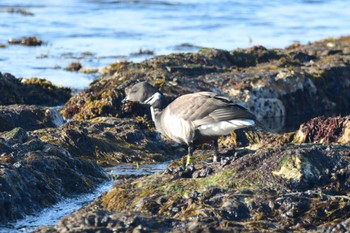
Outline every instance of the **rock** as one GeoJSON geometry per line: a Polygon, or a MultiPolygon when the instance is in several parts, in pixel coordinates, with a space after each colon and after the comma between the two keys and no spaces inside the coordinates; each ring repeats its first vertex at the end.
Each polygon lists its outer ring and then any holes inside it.
{"type": "Polygon", "coordinates": [[[331,226],[324,226],[319,228],[317,232],[336,232],[347,233],[350,228],[350,218],[346,220],[341,222],[341,223],[334,224],[331,226]]]}
{"type": "Polygon", "coordinates": [[[343,133],[341,137],[338,140],[339,143],[348,144],[350,143],[350,122],[349,120],[345,123],[342,124],[344,125],[345,129],[343,129],[343,133]]]}
{"type": "Polygon", "coordinates": [[[151,58],[140,63],[122,62],[113,63],[101,70],[102,78],[93,82],[87,90],[74,97],[63,107],[62,114],[68,118],[81,119],[89,119],[99,116],[111,115],[121,117],[127,116],[131,112],[126,112],[124,106],[120,102],[124,96],[124,89],[136,82],[144,80],[150,81],[171,98],[187,93],[201,91],[211,91],[230,96],[241,102],[261,119],[282,116],[293,116],[316,115],[326,111],[350,111],[349,77],[350,69],[348,62],[350,54],[346,53],[350,46],[350,37],[342,37],[331,41],[335,45],[331,48],[341,52],[331,52],[328,46],[329,40],[325,40],[305,45],[292,46],[286,49],[267,49],[261,46],[257,46],[247,49],[240,49],[229,51],[203,48],[198,53],[178,54],[173,54],[151,58]],[[328,51],[326,56],[323,51],[328,51]]]}
{"type": "Polygon", "coordinates": [[[121,108],[121,101],[124,96],[124,92],[117,89],[116,84],[112,82],[114,80],[108,79],[102,79],[97,82],[90,83],[88,90],[82,92],[74,96],[66,103],[64,107],[61,111],[61,114],[68,118],[72,118],[78,120],[86,120],[91,119],[95,117],[102,116],[115,116],[122,113],[121,108]]]}
{"type": "Polygon", "coordinates": [[[16,220],[57,202],[63,197],[68,197],[74,194],[92,191],[97,184],[108,178],[103,170],[91,162],[80,160],[75,158],[65,149],[60,146],[47,143],[29,135],[23,128],[16,128],[11,131],[0,133],[0,185],[1,189],[0,196],[0,224],[5,224],[12,220],[16,220]]]}
{"type": "Polygon", "coordinates": [[[297,189],[308,188],[313,185],[317,183],[324,176],[334,167],[336,162],[338,161],[332,162],[326,155],[321,152],[317,151],[310,151],[304,152],[301,148],[300,152],[295,150],[291,155],[287,155],[280,159],[279,163],[276,170],[272,171],[273,175],[280,177],[286,180],[297,189]]]}
{"type": "Polygon", "coordinates": [[[138,52],[134,52],[129,55],[134,56],[141,56],[150,55],[154,55],[154,51],[153,50],[145,49],[139,49],[139,50],[138,52]]]}
{"type": "Polygon", "coordinates": [[[97,73],[98,72],[98,68],[90,67],[82,67],[79,69],[79,73],[80,72],[87,74],[97,73]]]}
{"type": "Polygon", "coordinates": [[[92,159],[100,164],[108,164],[131,163],[135,162],[142,163],[149,162],[147,163],[161,162],[176,158],[184,154],[186,150],[179,150],[179,146],[175,146],[173,142],[162,140],[157,132],[147,129],[147,122],[135,120],[110,117],[101,117],[86,121],[71,121],[61,127],[55,128],[37,130],[29,133],[31,135],[37,137],[41,140],[47,142],[64,147],[70,152],[72,156],[92,159]]]}
{"type": "MultiPolygon", "coordinates": [[[[164,171],[147,176],[130,176],[119,179],[113,188],[89,205],[62,219],[56,226],[40,228],[37,232],[52,232],[95,231],[114,232],[119,231],[146,232],[159,230],[163,232],[236,232],[333,231],[346,229],[350,215],[349,193],[350,189],[350,172],[349,117],[314,118],[301,125],[298,131],[280,134],[248,129],[244,131],[238,130],[231,135],[220,139],[221,163],[210,162],[214,152],[198,148],[193,157],[193,164],[183,167],[186,151],[180,146],[161,139],[154,129],[150,119],[148,107],[136,104],[121,104],[125,88],[140,80],[149,80],[166,94],[169,100],[186,93],[207,90],[232,97],[236,101],[240,101],[263,120],[270,117],[312,115],[325,111],[346,111],[350,110],[349,79],[349,61],[350,36],[337,39],[330,39],[304,45],[295,44],[285,49],[267,49],[261,46],[231,51],[203,48],[197,53],[158,56],[140,63],[117,62],[99,70],[103,77],[91,83],[88,89],[74,96],[66,103],[61,112],[73,121],[59,127],[41,129],[30,132],[17,128],[12,132],[4,134],[0,144],[0,160],[5,164],[4,169],[26,167],[26,158],[45,160],[45,154],[52,150],[54,155],[67,161],[86,159],[105,165],[127,162],[153,162],[174,159],[164,171]],[[12,152],[14,145],[22,150],[30,148],[20,161],[12,152]]],[[[60,185],[74,191],[74,185],[60,185]]],[[[44,183],[39,190],[44,190],[48,184],[44,183]]]]}
{"type": "Polygon", "coordinates": [[[301,125],[294,138],[294,142],[299,143],[308,143],[312,142],[317,143],[344,143],[342,144],[350,143],[350,117],[349,116],[345,117],[328,117],[330,118],[322,117],[318,117],[311,119],[307,122],[301,125]]]}
{"type": "Polygon", "coordinates": [[[20,14],[26,16],[33,16],[35,15],[31,12],[27,10],[23,9],[11,8],[5,9],[6,12],[11,13],[15,13],[20,14]]]}
{"type": "Polygon", "coordinates": [[[31,105],[13,105],[1,106],[0,104],[0,131],[8,131],[14,129],[12,128],[20,127],[26,130],[32,130],[45,128],[50,127],[55,127],[63,124],[64,120],[62,116],[58,114],[57,109],[48,107],[43,107],[31,105]]]}
{"type": "Polygon", "coordinates": [[[8,141],[11,140],[16,142],[23,143],[28,140],[27,133],[23,128],[15,128],[13,130],[1,133],[1,137],[4,141],[8,141]]]}
{"type": "MultiPolygon", "coordinates": [[[[270,196],[269,200],[275,203],[287,193],[293,196],[298,193],[307,199],[307,204],[299,207],[294,207],[293,211],[297,211],[299,215],[306,214],[313,202],[313,195],[307,197],[307,190],[312,190],[315,186],[327,193],[333,188],[336,196],[349,188],[348,184],[339,189],[335,185],[347,176],[337,178],[330,173],[339,173],[349,165],[349,157],[339,157],[337,151],[342,149],[345,156],[350,151],[350,147],[339,147],[327,152],[327,147],[321,147],[317,148],[311,145],[300,148],[293,146],[271,149],[261,149],[254,153],[247,154],[221,169],[217,166],[211,165],[212,173],[204,178],[184,179],[179,176],[173,176],[174,173],[167,172],[162,175],[156,174],[131,181],[125,184],[117,185],[108,193],[102,197],[101,202],[104,207],[111,211],[129,210],[131,211],[138,210],[138,200],[142,200],[143,206],[147,208],[145,202],[153,202],[160,197],[167,201],[161,205],[157,215],[165,216],[185,220],[197,218],[204,212],[206,217],[214,215],[221,221],[247,221],[252,216],[260,216],[259,220],[271,218],[283,207],[274,206],[275,210],[271,210],[268,203],[264,204],[257,204],[262,197],[265,201],[266,195],[270,196]],[[215,187],[218,191],[208,195],[205,190],[215,187]],[[198,193],[198,197],[193,200],[189,194],[194,191],[198,193]],[[177,207],[177,211],[173,211],[173,207],[177,207]],[[186,203],[191,198],[191,204],[186,203]],[[255,206],[249,206],[253,201],[255,206]],[[264,215],[258,213],[262,210],[264,215]],[[246,209],[251,209],[248,213],[246,209]],[[244,199],[237,198],[244,197],[244,199]]],[[[285,212],[292,211],[289,207],[283,206],[285,212]]],[[[279,220],[275,219],[275,225],[282,224],[279,220]]],[[[292,202],[300,202],[300,197],[292,202]]],[[[295,219],[295,214],[288,214],[295,219]]],[[[141,210],[146,213],[152,210],[141,210]]],[[[297,223],[283,223],[287,225],[297,223]]],[[[322,208],[316,206],[312,208],[322,208]]]]}
{"type": "MultiPolygon", "coordinates": [[[[330,148],[326,146],[307,144],[302,146],[296,145],[284,145],[276,148],[266,149],[260,149],[254,152],[247,152],[237,159],[231,158],[230,162],[223,167],[218,163],[208,164],[199,160],[194,159],[192,178],[182,176],[184,169],[177,169],[183,165],[178,161],[172,162],[164,172],[137,178],[131,178],[115,184],[113,188],[88,206],[62,219],[54,228],[55,232],[93,229],[102,229],[106,231],[115,231],[122,226],[129,226],[131,230],[140,229],[151,231],[157,226],[162,227],[164,232],[203,231],[210,229],[222,232],[243,231],[281,231],[288,230],[308,231],[322,228],[343,221],[346,227],[345,221],[349,218],[350,202],[346,194],[350,189],[350,146],[336,145],[330,148]],[[152,225],[148,225],[142,221],[146,217],[152,225]],[[142,216],[136,224],[134,218],[142,216]]],[[[44,227],[39,232],[47,232],[44,227]]]]}
{"type": "Polygon", "coordinates": [[[161,217],[151,216],[140,213],[126,212],[116,213],[98,210],[89,213],[75,214],[68,218],[63,218],[54,229],[45,227],[35,230],[36,233],[61,232],[87,232],[94,231],[98,228],[100,232],[174,232],[173,229],[175,226],[179,230],[183,229],[178,220],[161,217]]]}
{"type": "Polygon", "coordinates": [[[70,71],[79,71],[82,67],[82,66],[80,62],[72,62],[74,63],[70,63],[65,69],[65,70],[70,71]]]}
{"type": "Polygon", "coordinates": [[[44,79],[33,78],[27,79],[18,79],[11,75],[12,74],[4,73],[5,74],[0,73],[0,92],[2,93],[0,97],[0,105],[21,104],[53,106],[63,105],[71,96],[71,90],[68,88],[62,88],[55,86],[50,82],[44,79]]]}
{"type": "Polygon", "coordinates": [[[38,46],[42,45],[43,42],[37,37],[35,36],[31,36],[29,37],[24,37],[20,39],[9,39],[8,42],[10,44],[19,44],[27,46],[38,46]]]}

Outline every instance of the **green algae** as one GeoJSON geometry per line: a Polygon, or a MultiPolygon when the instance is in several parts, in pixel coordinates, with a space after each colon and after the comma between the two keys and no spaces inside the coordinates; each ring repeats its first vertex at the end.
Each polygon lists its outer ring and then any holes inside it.
{"type": "Polygon", "coordinates": [[[301,155],[290,155],[292,156],[287,156],[283,158],[279,165],[279,168],[271,173],[275,175],[283,177],[283,178],[293,180],[298,182],[302,181],[301,180],[304,176],[309,177],[318,177],[320,174],[320,170],[319,172],[316,168],[314,169],[313,170],[309,160],[301,155]]]}
{"type": "Polygon", "coordinates": [[[181,155],[174,151],[172,145],[158,140],[155,136],[155,132],[146,130],[148,122],[144,122],[141,118],[137,121],[131,120],[125,120],[113,117],[100,117],[87,121],[72,121],[60,127],[38,130],[30,133],[41,140],[52,144],[59,145],[69,150],[73,156],[91,160],[103,165],[125,163],[147,163],[162,162],[181,155]]]}
{"type": "Polygon", "coordinates": [[[216,187],[224,189],[230,189],[236,186],[235,183],[235,172],[228,170],[223,170],[221,171],[220,171],[214,175],[205,177],[206,178],[199,178],[195,181],[197,182],[200,189],[212,187],[216,187]]]}

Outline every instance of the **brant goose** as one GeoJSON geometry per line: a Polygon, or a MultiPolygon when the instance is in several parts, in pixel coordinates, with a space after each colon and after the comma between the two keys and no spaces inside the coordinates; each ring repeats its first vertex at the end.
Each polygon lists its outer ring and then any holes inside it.
{"type": "Polygon", "coordinates": [[[162,134],[177,142],[187,144],[188,148],[187,165],[191,162],[191,157],[193,153],[195,145],[206,142],[213,141],[215,152],[214,161],[217,161],[218,149],[218,138],[223,135],[227,135],[234,130],[255,125],[257,121],[254,115],[241,106],[234,103],[227,98],[216,94],[212,92],[199,92],[191,94],[182,95],[166,106],[163,94],[156,88],[145,81],[136,84],[125,90],[127,96],[123,99],[122,103],[129,101],[150,105],[151,113],[156,129],[162,134]]]}

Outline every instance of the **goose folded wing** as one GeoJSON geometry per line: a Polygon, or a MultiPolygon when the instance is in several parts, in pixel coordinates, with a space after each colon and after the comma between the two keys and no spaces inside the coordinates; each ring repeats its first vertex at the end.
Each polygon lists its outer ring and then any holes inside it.
{"type": "Polygon", "coordinates": [[[223,121],[240,120],[251,120],[256,121],[255,116],[248,111],[244,108],[238,105],[234,104],[231,105],[224,108],[222,108],[216,109],[209,114],[205,117],[201,119],[196,120],[193,122],[195,126],[210,124],[223,121]]]}
{"type": "Polygon", "coordinates": [[[198,92],[198,93],[183,95],[179,97],[171,103],[168,107],[171,114],[177,117],[187,121],[193,121],[199,119],[201,119],[205,117],[217,108],[212,102],[212,98],[216,96],[216,94],[211,92],[198,92]]]}
{"type": "Polygon", "coordinates": [[[227,121],[235,119],[248,119],[255,120],[255,116],[249,112],[243,107],[233,103],[227,97],[218,96],[214,93],[210,92],[197,92],[199,93],[184,95],[175,100],[169,107],[172,114],[176,115],[178,117],[188,121],[192,121],[195,126],[217,122],[222,121],[227,121]]]}

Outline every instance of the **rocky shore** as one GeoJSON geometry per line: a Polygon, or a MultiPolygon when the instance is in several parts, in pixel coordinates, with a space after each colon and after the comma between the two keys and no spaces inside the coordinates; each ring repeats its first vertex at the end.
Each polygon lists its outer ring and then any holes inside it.
{"type": "Polygon", "coordinates": [[[60,198],[91,191],[98,183],[109,179],[102,167],[123,163],[153,163],[173,160],[163,172],[141,177],[124,177],[117,179],[113,188],[85,207],[63,218],[54,226],[43,226],[34,232],[221,232],[241,231],[246,232],[306,231],[323,232],[346,232],[350,224],[350,36],[336,39],[327,39],[305,45],[296,43],[285,49],[267,49],[261,46],[227,51],[206,48],[194,53],[158,56],[140,63],[117,62],[99,70],[101,77],[90,84],[88,88],[73,96],[69,89],[56,87],[44,80],[38,79],[20,80],[9,74],[0,74],[0,188],[0,224],[4,224],[57,202],[60,198]],[[148,80],[162,90],[170,101],[181,94],[207,90],[231,97],[252,111],[264,125],[263,130],[254,129],[240,130],[219,140],[221,163],[209,162],[214,153],[207,144],[195,151],[193,163],[185,168],[183,164],[187,148],[161,137],[155,130],[147,107],[138,104],[122,103],[125,88],[141,80],[148,80]],[[70,121],[66,122],[50,106],[62,105],[60,113],[70,121]]]}

